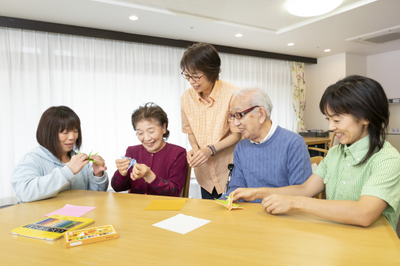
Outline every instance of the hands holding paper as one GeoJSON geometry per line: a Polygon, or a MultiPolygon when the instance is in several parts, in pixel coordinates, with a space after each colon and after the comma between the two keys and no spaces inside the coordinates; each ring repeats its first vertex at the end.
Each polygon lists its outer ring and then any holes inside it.
{"type": "Polygon", "coordinates": [[[117,159],[115,162],[119,172],[122,176],[126,176],[130,167],[133,165],[133,168],[130,177],[132,180],[136,180],[142,178],[144,178],[147,183],[148,183],[152,182],[155,178],[156,176],[149,167],[144,164],[140,164],[136,163],[136,160],[134,159],[124,157],[121,159],[117,159]]]}
{"type": "Polygon", "coordinates": [[[116,166],[119,172],[122,176],[126,176],[129,168],[130,167],[131,159],[129,158],[125,158],[121,159],[116,159],[115,164],[116,162],[116,166]]]}
{"type": "Polygon", "coordinates": [[[83,153],[79,153],[71,157],[70,161],[67,166],[72,172],[75,175],[80,172],[83,167],[87,164],[89,163],[87,155],[83,153]]]}
{"type": "Polygon", "coordinates": [[[257,199],[258,199],[257,194],[257,188],[238,188],[233,192],[235,192],[233,196],[233,201],[237,201],[237,200],[241,199],[245,201],[253,201],[257,199]]]}
{"type": "Polygon", "coordinates": [[[94,175],[99,177],[103,176],[103,171],[107,170],[107,166],[105,165],[105,161],[100,155],[94,154],[96,155],[92,155],[89,157],[87,158],[93,160],[93,165],[92,163],[93,171],[94,175]]]}
{"type": "Polygon", "coordinates": [[[144,164],[141,164],[135,163],[130,176],[132,180],[136,180],[142,178],[144,178],[147,183],[151,183],[156,177],[156,176],[148,166],[144,164]]]}
{"type": "Polygon", "coordinates": [[[104,171],[108,169],[105,165],[105,160],[100,156],[96,154],[97,155],[91,155],[90,158],[87,154],[83,153],[80,153],[73,156],[68,164],[68,166],[74,175],[81,171],[83,167],[91,161],[93,162],[93,172],[95,176],[102,176],[104,171]]]}

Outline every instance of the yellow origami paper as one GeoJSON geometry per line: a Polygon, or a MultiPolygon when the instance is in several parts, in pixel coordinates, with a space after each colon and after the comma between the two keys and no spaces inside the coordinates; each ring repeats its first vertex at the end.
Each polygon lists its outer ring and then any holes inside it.
{"type": "Polygon", "coordinates": [[[224,200],[215,199],[217,204],[223,205],[225,207],[230,211],[233,209],[245,209],[241,206],[233,203],[233,198],[234,192],[232,192],[228,195],[230,196],[226,196],[227,200],[223,201],[224,200]]]}

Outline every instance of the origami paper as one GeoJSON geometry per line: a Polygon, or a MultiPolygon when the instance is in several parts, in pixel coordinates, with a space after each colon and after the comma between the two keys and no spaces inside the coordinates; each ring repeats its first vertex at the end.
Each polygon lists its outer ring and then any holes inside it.
{"type": "Polygon", "coordinates": [[[156,211],[160,210],[171,211],[180,211],[185,203],[186,199],[181,199],[183,200],[155,200],[150,203],[145,209],[146,210],[151,210],[156,211]]]}
{"type": "MultiPolygon", "coordinates": [[[[99,163],[90,158],[92,152],[92,150],[88,156],[88,161],[93,162],[91,163],[96,163],[97,165],[101,165],[99,163]]],[[[82,153],[78,151],[79,155],[80,154],[82,153]]],[[[97,155],[98,153],[94,154],[92,155],[97,155]]]]}
{"type": "Polygon", "coordinates": [[[230,211],[233,209],[245,209],[241,206],[233,203],[233,196],[235,192],[232,192],[228,195],[230,196],[224,196],[228,199],[224,201],[223,200],[215,199],[217,204],[223,205],[225,207],[230,211]]]}
{"type": "Polygon", "coordinates": [[[127,157],[121,156],[122,159],[129,159],[130,161],[129,168],[128,166],[127,172],[131,166],[135,163],[136,163],[136,160],[129,157],[127,157]]]}

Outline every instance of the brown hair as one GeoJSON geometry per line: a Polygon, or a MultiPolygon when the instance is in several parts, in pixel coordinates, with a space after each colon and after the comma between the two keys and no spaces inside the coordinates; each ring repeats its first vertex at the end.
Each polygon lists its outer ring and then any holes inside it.
{"type": "Polygon", "coordinates": [[[163,134],[163,139],[166,140],[168,139],[170,133],[168,129],[168,119],[167,115],[161,107],[156,104],[152,102],[148,102],[150,103],[147,103],[143,106],[141,106],[133,112],[131,118],[133,127],[136,132],[136,126],[138,122],[142,120],[146,120],[148,121],[153,120],[157,122],[161,127],[165,124],[166,124],[166,133],[163,134]]]}
{"type": "Polygon", "coordinates": [[[203,72],[210,82],[215,83],[219,78],[221,60],[215,47],[210,44],[202,43],[196,43],[188,48],[185,52],[181,60],[180,65],[182,71],[188,70],[190,72],[195,72],[196,69],[203,72]]]}
{"type": "Polygon", "coordinates": [[[73,110],[66,106],[54,106],[47,109],[42,115],[37,128],[36,134],[36,138],[39,144],[47,149],[57,158],[61,161],[62,157],[62,149],[59,138],[59,134],[65,130],[72,130],[77,129],[79,134],[75,144],[74,148],[79,150],[82,142],[82,137],[80,123],[80,119],[73,110]]]}

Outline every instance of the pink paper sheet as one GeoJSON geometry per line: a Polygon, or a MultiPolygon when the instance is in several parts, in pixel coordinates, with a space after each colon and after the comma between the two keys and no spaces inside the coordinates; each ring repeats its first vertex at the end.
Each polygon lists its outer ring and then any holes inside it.
{"type": "Polygon", "coordinates": [[[46,215],[44,216],[59,215],[63,215],[68,216],[79,217],[91,211],[97,207],[78,206],[66,204],[63,208],[60,209],[46,215]]]}

